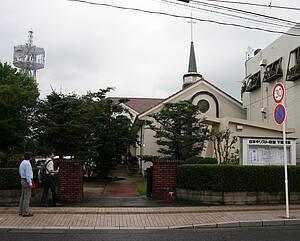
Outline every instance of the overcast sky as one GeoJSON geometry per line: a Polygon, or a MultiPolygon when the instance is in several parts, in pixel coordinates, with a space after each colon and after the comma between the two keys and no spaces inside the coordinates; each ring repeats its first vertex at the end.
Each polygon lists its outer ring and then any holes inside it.
{"type": "MultiPolygon", "coordinates": [[[[42,97],[50,93],[51,87],[64,93],[73,92],[79,94],[85,93],[89,90],[93,91],[110,86],[117,88],[109,95],[114,96],[139,97],[167,97],[180,89],[182,85],[182,76],[187,72],[190,42],[190,27],[186,19],[182,19],[106,7],[89,5],[61,0],[1,0],[0,11],[0,61],[12,63],[13,51],[13,46],[26,43],[28,30],[32,29],[34,33],[34,44],[46,50],[45,68],[38,71],[37,75],[40,92],[42,97]]],[[[265,47],[281,35],[220,25],[204,22],[197,22],[194,26],[194,41],[198,71],[206,79],[238,99],[240,95],[240,82],[244,76],[244,66],[245,56],[248,46],[254,49],[265,47]]],[[[158,0],[90,0],[97,2],[164,12],[189,16],[191,10],[183,7],[166,4],[158,0]]],[[[260,25],[197,10],[193,10],[193,17],[267,28],[265,25],[260,25]]],[[[289,11],[264,8],[242,8],[254,11],[299,22],[300,17],[299,11],[289,11]]],[[[299,0],[273,0],[272,4],[300,7],[299,0]]],[[[247,0],[247,2],[269,4],[270,0],[247,0]]],[[[285,30],[277,27],[269,27],[271,29],[285,30]]],[[[226,5],[233,7],[241,7],[238,5],[226,5]]]]}

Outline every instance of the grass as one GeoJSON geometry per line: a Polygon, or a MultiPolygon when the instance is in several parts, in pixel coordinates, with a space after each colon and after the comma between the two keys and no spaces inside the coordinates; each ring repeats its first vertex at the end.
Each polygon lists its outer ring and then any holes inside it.
{"type": "Polygon", "coordinates": [[[142,196],[146,195],[147,184],[146,179],[137,179],[134,184],[135,184],[137,190],[139,194],[140,195],[144,195],[142,196]]]}

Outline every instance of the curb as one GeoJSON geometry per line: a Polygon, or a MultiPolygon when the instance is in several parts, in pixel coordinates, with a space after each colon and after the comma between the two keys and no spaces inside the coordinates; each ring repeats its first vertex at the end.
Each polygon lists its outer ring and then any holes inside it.
{"type": "Polygon", "coordinates": [[[0,226],[0,231],[7,230],[61,230],[59,231],[66,230],[160,230],[197,229],[225,228],[235,228],[256,227],[260,227],[283,226],[295,226],[300,225],[300,219],[277,219],[275,220],[251,220],[228,222],[215,223],[197,224],[180,225],[170,226],[127,226],[129,227],[124,226],[102,227],[86,227],[88,226],[79,227],[69,226],[65,227],[59,226],[0,226]]]}
{"type": "MultiPolygon", "coordinates": [[[[98,208],[84,208],[81,210],[74,210],[75,208],[63,207],[60,209],[50,207],[48,208],[42,208],[32,207],[32,212],[38,214],[101,214],[105,215],[116,214],[164,214],[197,213],[204,213],[227,212],[248,212],[252,211],[255,212],[264,211],[283,210],[283,207],[275,207],[269,208],[265,207],[255,208],[239,208],[225,209],[221,208],[209,209],[201,209],[201,206],[199,209],[183,210],[178,209],[176,210],[169,210],[162,208],[159,210],[154,210],[150,208],[141,208],[141,210],[135,210],[139,208],[124,208],[124,211],[117,208],[99,208],[101,210],[94,210],[98,208]]],[[[10,209],[0,208],[1,214],[17,214],[17,208],[10,209]]],[[[300,210],[300,207],[291,207],[290,210],[300,210]]]]}

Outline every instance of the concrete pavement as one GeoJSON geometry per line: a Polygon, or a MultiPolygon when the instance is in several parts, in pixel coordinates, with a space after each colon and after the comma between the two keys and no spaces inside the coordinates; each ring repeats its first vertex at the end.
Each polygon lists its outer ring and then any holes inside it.
{"type": "Polygon", "coordinates": [[[284,219],[285,211],[283,204],[273,206],[209,206],[187,207],[162,207],[140,208],[90,208],[68,207],[39,208],[35,207],[31,208],[31,212],[35,215],[27,218],[18,216],[18,208],[6,207],[0,207],[0,229],[88,229],[92,230],[97,229],[154,229],[197,228],[251,227],[255,226],[257,227],[279,225],[279,226],[294,225],[300,225],[300,205],[291,205],[291,209],[290,214],[292,219],[284,219]]]}

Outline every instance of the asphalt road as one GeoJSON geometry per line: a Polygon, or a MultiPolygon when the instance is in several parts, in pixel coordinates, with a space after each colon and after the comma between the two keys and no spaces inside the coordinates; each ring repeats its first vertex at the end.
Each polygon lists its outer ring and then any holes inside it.
{"type": "Polygon", "coordinates": [[[69,230],[71,231],[53,230],[0,230],[0,241],[48,241],[52,240],[59,241],[89,241],[93,240],[102,241],[177,241],[245,241],[300,241],[300,226],[281,227],[277,227],[247,228],[232,228],[212,229],[190,230],[153,230],[111,231],[105,231],[69,230]]]}

